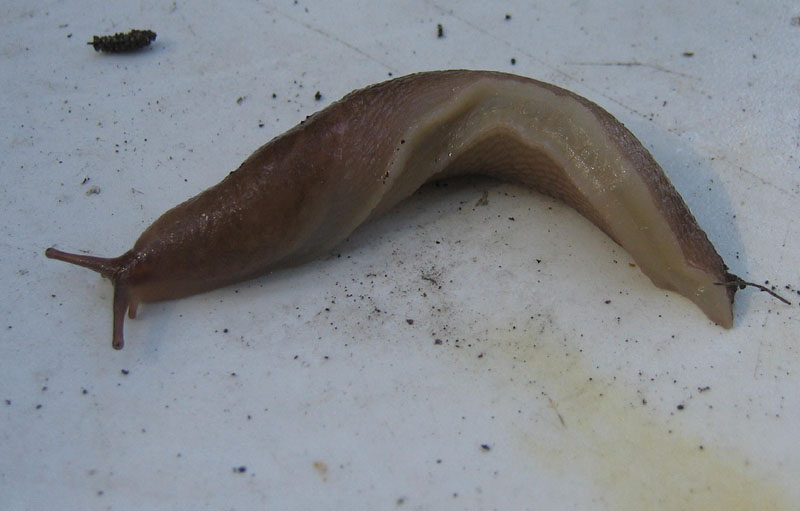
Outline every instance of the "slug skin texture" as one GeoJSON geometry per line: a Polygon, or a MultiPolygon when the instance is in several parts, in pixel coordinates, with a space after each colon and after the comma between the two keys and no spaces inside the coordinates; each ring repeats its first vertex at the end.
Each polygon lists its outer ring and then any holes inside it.
{"type": "Polygon", "coordinates": [[[728,329],[733,325],[732,305],[736,287],[715,285],[735,279],[663,172],[640,142],[614,117],[594,103],[556,86],[511,74],[477,71],[441,71],[412,74],[355,91],[258,149],[241,166],[216,185],[163,214],[140,237],[131,250],[119,257],[106,259],[47,249],[46,256],[88,267],[111,279],[115,287],[113,347],[123,347],[123,321],[126,310],[134,317],[138,303],[178,298],[238,282],[327,253],[361,224],[385,212],[432,179],[479,173],[530,187],[568,203],[623,247],[655,285],[690,298],[714,322],[728,329]]]}

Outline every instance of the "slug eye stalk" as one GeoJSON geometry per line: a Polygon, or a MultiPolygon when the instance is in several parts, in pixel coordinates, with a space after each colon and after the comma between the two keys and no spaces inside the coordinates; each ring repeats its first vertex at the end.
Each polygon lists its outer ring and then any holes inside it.
{"type": "Polygon", "coordinates": [[[138,303],[131,300],[129,289],[127,284],[128,276],[126,269],[130,267],[134,258],[128,253],[116,258],[105,258],[64,252],[51,247],[45,251],[46,257],[62,261],[90,269],[111,280],[114,287],[113,312],[113,324],[112,347],[120,351],[124,346],[124,339],[123,330],[126,311],[130,318],[135,318],[138,303]]]}

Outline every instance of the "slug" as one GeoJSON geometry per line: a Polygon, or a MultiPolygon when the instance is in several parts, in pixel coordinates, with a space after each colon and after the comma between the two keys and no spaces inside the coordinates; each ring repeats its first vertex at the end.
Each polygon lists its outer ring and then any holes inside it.
{"type": "Polygon", "coordinates": [[[728,329],[733,325],[732,304],[740,279],[732,275],[659,165],[628,129],[598,105],[567,90],[529,78],[497,72],[454,70],[413,74],[354,91],[258,149],[221,182],[163,214],[139,237],[132,249],[116,258],[104,258],[46,249],[45,256],[95,270],[114,283],[112,347],[122,349],[124,314],[134,319],[139,303],[180,298],[245,280],[325,254],[365,222],[384,213],[428,181],[465,174],[483,174],[528,186],[568,203],[624,248],[655,285],[690,298],[712,321],[728,329]]]}

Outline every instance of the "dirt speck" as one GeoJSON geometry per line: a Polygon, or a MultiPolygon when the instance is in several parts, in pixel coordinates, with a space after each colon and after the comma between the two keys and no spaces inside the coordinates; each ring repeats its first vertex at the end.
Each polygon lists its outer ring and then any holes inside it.
{"type": "Polygon", "coordinates": [[[320,476],[324,482],[327,481],[328,468],[326,464],[322,461],[317,461],[313,462],[313,467],[320,476]]]}

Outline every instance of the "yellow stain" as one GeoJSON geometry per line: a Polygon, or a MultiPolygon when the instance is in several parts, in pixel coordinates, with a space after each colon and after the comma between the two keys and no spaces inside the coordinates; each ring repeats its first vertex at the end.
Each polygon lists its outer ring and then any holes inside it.
{"type": "MultiPolygon", "coordinates": [[[[517,438],[518,447],[540,468],[559,477],[568,477],[590,488],[587,492],[595,495],[591,509],[683,511],[691,510],[758,511],[800,510],[800,503],[790,503],[787,492],[749,464],[746,453],[716,451],[713,445],[704,445],[685,431],[674,430],[650,408],[641,404],[642,398],[620,381],[599,379],[596,371],[591,373],[579,353],[565,354],[567,344],[544,345],[535,333],[521,335],[515,332],[512,339],[498,340],[496,346],[508,346],[517,362],[524,359],[524,372],[534,380],[541,420],[533,427],[519,426],[517,438]]],[[[495,374],[497,387],[502,387],[504,375],[495,374]]]]}

